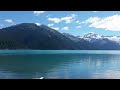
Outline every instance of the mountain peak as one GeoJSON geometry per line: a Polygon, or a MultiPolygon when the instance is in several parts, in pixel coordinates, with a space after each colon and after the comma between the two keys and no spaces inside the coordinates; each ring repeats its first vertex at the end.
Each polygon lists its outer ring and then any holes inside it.
{"type": "Polygon", "coordinates": [[[82,37],[86,40],[89,41],[94,41],[98,39],[99,39],[103,38],[99,35],[93,32],[91,32],[86,34],[82,37]]]}
{"type": "Polygon", "coordinates": [[[49,30],[53,29],[49,27],[43,24],[39,26],[48,30],[49,30]]]}
{"type": "Polygon", "coordinates": [[[60,32],[48,27],[49,26],[43,25],[39,26],[34,23],[23,23],[19,24],[5,28],[1,29],[0,32],[0,49],[3,48],[11,49],[22,48],[22,49],[26,48],[31,49],[48,50],[54,50],[71,49],[77,49],[77,47],[76,43],[71,40],[70,39],[66,37],[62,34],[60,32]],[[3,43],[5,44],[2,44],[3,43]]]}
{"type": "Polygon", "coordinates": [[[99,36],[99,35],[93,32],[92,32],[85,34],[84,37],[89,37],[87,38],[91,37],[95,37],[99,36]]]}
{"type": "Polygon", "coordinates": [[[22,24],[18,24],[16,25],[25,26],[32,26],[30,25],[34,26],[38,26],[34,23],[20,23],[22,24]]]}

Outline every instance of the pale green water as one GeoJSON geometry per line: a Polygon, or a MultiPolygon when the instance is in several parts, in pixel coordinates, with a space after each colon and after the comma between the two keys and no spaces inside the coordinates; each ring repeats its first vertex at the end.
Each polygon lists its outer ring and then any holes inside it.
{"type": "Polygon", "coordinates": [[[29,79],[43,77],[50,79],[91,79],[102,78],[106,79],[107,78],[111,79],[114,78],[119,78],[120,80],[120,51],[108,50],[110,51],[104,50],[61,50],[0,50],[0,79],[29,79]]]}

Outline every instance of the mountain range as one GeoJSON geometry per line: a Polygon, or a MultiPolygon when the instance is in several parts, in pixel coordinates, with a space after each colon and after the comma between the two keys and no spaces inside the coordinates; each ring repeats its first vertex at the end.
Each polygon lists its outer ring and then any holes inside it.
{"type": "Polygon", "coordinates": [[[89,33],[88,33],[83,36],[77,37],[79,36],[76,37],[67,33],[63,33],[65,36],[78,43],[80,47],[81,46],[83,47],[81,48],[79,49],[85,49],[90,50],[88,49],[93,50],[119,50],[120,48],[120,36],[114,36],[116,35],[112,36],[101,36],[95,33],[91,32],[89,33]]]}
{"type": "Polygon", "coordinates": [[[0,49],[30,49],[47,50],[120,50],[120,36],[101,36],[97,34],[93,33],[88,33],[83,36],[75,36],[68,33],[60,33],[60,32],[49,27],[45,25],[41,25],[39,26],[33,23],[22,23],[20,24],[19,24],[4,28],[0,29],[0,49]]]}

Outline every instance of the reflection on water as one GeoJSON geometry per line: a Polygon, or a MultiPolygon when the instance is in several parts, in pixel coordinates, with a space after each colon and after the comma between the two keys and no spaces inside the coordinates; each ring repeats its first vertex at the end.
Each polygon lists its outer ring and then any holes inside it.
{"type": "Polygon", "coordinates": [[[11,79],[17,78],[21,79],[22,78],[36,78],[43,77],[53,79],[86,79],[93,78],[91,79],[102,78],[120,78],[120,54],[99,54],[94,53],[90,54],[83,52],[85,53],[71,53],[67,54],[63,53],[59,54],[23,54],[7,55],[1,54],[0,57],[0,78],[13,78],[11,79]]]}

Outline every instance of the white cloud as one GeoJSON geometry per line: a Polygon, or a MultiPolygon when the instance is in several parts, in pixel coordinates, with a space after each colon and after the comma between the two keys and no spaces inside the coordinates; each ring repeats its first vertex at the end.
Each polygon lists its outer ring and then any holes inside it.
{"type": "Polygon", "coordinates": [[[57,18],[48,18],[49,21],[54,21],[52,22],[57,23],[61,22],[61,19],[57,18]]]}
{"type": "Polygon", "coordinates": [[[81,24],[81,21],[78,20],[74,23],[81,24]]]}
{"type": "Polygon", "coordinates": [[[8,19],[4,20],[4,21],[13,25],[15,25],[14,21],[11,19],[8,19]]]}
{"type": "Polygon", "coordinates": [[[60,29],[57,27],[52,27],[53,29],[58,30],[60,29]]]}
{"type": "Polygon", "coordinates": [[[74,14],[73,14],[72,15],[61,18],[62,21],[65,21],[65,23],[70,23],[75,19],[76,15],[74,14]]]}
{"type": "Polygon", "coordinates": [[[3,21],[10,23],[13,23],[13,20],[9,19],[7,19],[3,21]]]}
{"type": "Polygon", "coordinates": [[[98,11],[92,11],[95,12],[100,12],[98,11]]]}
{"type": "Polygon", "coordinates": [[[69,30],[69,27],[64,27],[61,29],[65,30],[69,30]]]}
{"type": "Polygon", "coordinates": [[[83,23],[92,23],[101,19],[97,17],[90,17],[90,18],[82,22],[83,23]]]}
{"type": "Polygon", "coordinates": [[[104,18],[95,17],[91,17],[82,23],[86,23],[90,24],[89,27],[101,28],[107,30],[116,31],[120,31],[120,15],[112,15],[114,16],[102,17],[104,18]]]}
{"type": "Polygon", "coordinates": [[[74,19],[75,21],[75,17],[78,15],[72,14],[70,15],[65,17],[59,18],[48,18],[49,21],[53,21],[55,23],[59,23],[63,21],[65,21],[65,23],[71,23],[74,19]]]}
{"type": "Polygon", "coordinates": [[[76,28],[81,28],[81,26],[77,26],[76,28]]]}
{"type": "Polygon", "coordinates": [[[79,23],[81,21],[78,20],[74,23],[79,23]]]}
{"type": "Polygon", "coordinates": [[[53,26],[55,24],[48,24],[49,27],[53,26]]]}
{"type": "Polygon", "coordinates": [[[52,15],[48,15],[46,16],[47,18],[51,16],[52,15]]]}
{"type": "Polygon", "coordinates": [[[33,13],[37,16],[45,12],[46,11],[34,11],[33,13]]]}
{"type": "Polygon", "coordinates": [[[39,26],[42,24],[38,23],[34,23],[39,26]]]}

